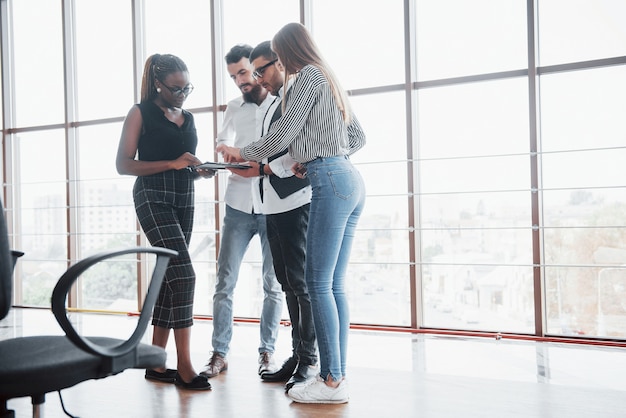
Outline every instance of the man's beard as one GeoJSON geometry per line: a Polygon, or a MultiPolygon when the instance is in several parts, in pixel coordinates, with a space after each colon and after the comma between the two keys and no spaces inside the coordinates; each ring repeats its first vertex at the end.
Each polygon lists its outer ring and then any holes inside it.
{"type": "Polygon", "coordinates": [[[257,103],[262,91],[262,89],[261,85],[257,84],[250,91],[246,93],[243,93],[243,99],[245,102],[252,103],[257,103]]]}

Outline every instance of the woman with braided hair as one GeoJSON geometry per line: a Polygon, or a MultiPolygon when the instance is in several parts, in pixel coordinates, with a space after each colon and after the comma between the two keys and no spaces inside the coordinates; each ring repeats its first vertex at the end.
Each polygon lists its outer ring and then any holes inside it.
{"type": "Polygon", "coordinates": [[[210,178],[214,173],[210,171],[197,171],[189,168],[202,163],[196,156],[197,136],[193,115],[181,107],[193,89],[185,63],[177,56],[156,54],[149,57],[145,64],[142,82],[140,103],[133,106],[128,113],[124,123],[115,164],[119,174],[137,176],[133,191],[135,209],[142,228],[151,245],[176,250],[179,255],[170,261],[153,314],[153,344],[165,348],[172,328],[173,329],[177,355],[177,369],[146,370],[146,379],[175,383],[185,389],[203,390],[212,388],[207,378],[196,373],[191,362],[190,343],[195,283],[195,275],[188,249],[192,230],[194,211],[194,181],[201,176],[210,178]]]}

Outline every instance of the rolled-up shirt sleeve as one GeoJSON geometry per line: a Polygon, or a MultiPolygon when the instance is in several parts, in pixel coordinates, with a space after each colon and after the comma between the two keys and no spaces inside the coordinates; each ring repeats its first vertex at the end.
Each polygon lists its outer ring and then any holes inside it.
{"type": "Polygon", "coordinates": [[[366,137],[364,132],[360,123],[354,114],[352,114],[351,121],[347,128],[349,147],[348,155],[351,155],[362,148],[366,142],[366,137]]]}
{"type": "Polygon", "coordinates": [[[293,165],[297,162],[287,153],[273,160],[268,163],[273,174],[281,178],[287,178],[293,176],[294,174],[292,170],[293,165]]]}

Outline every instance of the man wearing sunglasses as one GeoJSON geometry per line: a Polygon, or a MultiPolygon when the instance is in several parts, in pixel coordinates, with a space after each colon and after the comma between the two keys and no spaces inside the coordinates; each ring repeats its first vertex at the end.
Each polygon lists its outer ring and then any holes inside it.
{"type": "MultiPolygon", "coordinates": [[[[296,177],[292,170],[295,162],[285,150],[260,162],[250,162],[251,168],[244,171],[243,176],[260,176],[261,199],[254,198],[255,208],[263,212],[266,218],[268,236],[276,275],[285,295],[292,328],[292,354],[277,371],[261,373],[261,379],[270,382],[286,382],[285,388],[286,392],[293,386],[314,377],[317,371],[317,347],[310,299],[305,280],[305,258],[306,240],[311,194],[311,186],[307,178],[296,177]]],[[[289,86],[283,87],[285,74],[280,63],[271,48],[270,41],[265,41],[256,46],[250,54],[250,60],[255,69],[252,74],[259,84],[276,97],[264,118],[259,138],[268,132],[273,123],[281,117],[281,103],[289,86]]]]}

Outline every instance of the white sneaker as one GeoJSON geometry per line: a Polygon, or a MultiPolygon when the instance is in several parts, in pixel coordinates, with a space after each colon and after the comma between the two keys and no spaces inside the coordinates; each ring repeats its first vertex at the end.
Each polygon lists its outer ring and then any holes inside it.
{"type": "Polygon", "coordinates": [[[331,404],[339,404],[348,402],[349,399],[347,383],[344,378],[336,388],[334,388],[327,386],[322,378],[318,375],[316,379],[313,379],[302,385],[295,385],[287,393],[288,397],[295,402],[302,403],[331,404]]]}

